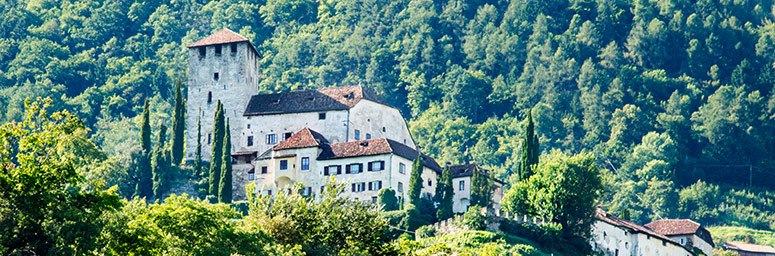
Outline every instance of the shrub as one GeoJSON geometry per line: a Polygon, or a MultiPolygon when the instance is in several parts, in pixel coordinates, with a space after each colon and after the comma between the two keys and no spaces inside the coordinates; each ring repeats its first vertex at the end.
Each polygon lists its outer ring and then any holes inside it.
{"type": "Polygon", "coordinates": [[[470,206],[466,213],[463,215],[464,219],[463,223],[467,227],[472,230],[484,230],[486,227],[486,215],[481,212],[482,207],[478,206],[470,206]]]}
{"type": "Polygon", "coordinates": [[[424,225],[426,226],[419,227],[415,232],[416,237],[419,238],[423,238],[432,237],[436,235],[436,230],[434,226],[432,225],[424,225]]]}

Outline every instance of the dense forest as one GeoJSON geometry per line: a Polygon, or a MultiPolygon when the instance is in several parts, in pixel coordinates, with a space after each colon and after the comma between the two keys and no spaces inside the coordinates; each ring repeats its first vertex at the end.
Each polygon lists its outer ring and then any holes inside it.
{"type": "Polygon", "coordinates": [[[71,110],[90,130],[87,136],[106,154],[90,176],[101,177],[127,191],[125,168],[133,164],[133,155],[140,151],[140,116],[144,99],[150,98],[153,131],[171,119],[175,79],[186,81],[187,45],[221,28],[229,28],[249,38],[261,54],[259,92],[274,92],[360,84],[372,89],[405,115],[418,146],[441,162],[475,162],[493,170],[502,180],[517,181],[524,121],[531,109],[542,152],[559,150],[568,153],[593,152],[600,166],[609,170],[606,179],[607,192],[601,203],[614,212],[629,210],[638,223],[660,217],[689,217],[709,223],[734,223],[775,230],[772,205],[775,151],[775,12],[772,1],[734,0],[577,0],[479,1],[267,0],[98,1],[0,0],[0,63],[0,122],[21,121],[25,97],[51,97],[54,108],[71,110]]]}

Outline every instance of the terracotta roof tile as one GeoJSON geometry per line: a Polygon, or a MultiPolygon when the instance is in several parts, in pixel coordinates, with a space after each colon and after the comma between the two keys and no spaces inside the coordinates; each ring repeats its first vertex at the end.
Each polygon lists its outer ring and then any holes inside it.
{"type": "Polygon", "coordinates": [[[660,233],[668,236],[683,235],[688,235],[695,234],[699,237],[707,242],[712,246],[714,246],[710,232],[705,229],[698,223],[688,219],[662,219],[649,223],[644,225],[645,226],[660,233]]]}
{"type": "Polygon", "coordinates": [[[275,150],[292,149],[297,148],[316,147],[323,143],[328,143],[324,136],[315,131],[305,127],[301,130],[292,135],[291,137],[281,142],[272,148],[275,150]]]}
{"type": "Polygon", "coordinates": [[[633,222],[627,221],[608,214],[598,208],[596,211],[595,216],[598,220],[605,222],[618,227],[630,229],[629,230],[634,233],[643,233],[655,237],[664,241],[665,242],[671,243],[680,247],[684,247],[678,243],[670,238],[647,227],[639,225],[633,222]]]}
{"type": "Polygon", "coordinates": [[[348,86],[346,87],[332,87],[312,90],[268,94],[261,94],[252,96],[244,113],[245,116],[263,115],[267,115],[289,113],[298,113],[337,110],[345,110],[351,108],[363,99],[367,99],[382,104],[388,105],[373,92],[361,86],[348,86]]]}
{"type": "MultiPolygon", "coordinates": [[[[382,138],[374,139],[354,141],[330,144],[321,146],[323,150],[317,160],[323,160],[374,155],[387,154],[392,153],[412,161],[414,161],[418,155],[418,151],[398,142],[388,139],[382,138]]],[[[441,172],[441,168],[433,158],[423,154],[423,165],[437,172],[441,172]]]]}
{"type": "Polygon", "coordinates": [[[761,253],[775,253],[775,248],[765,245],[752,244],[733,242],[726,242],[724,245],[725,248],[729,250],[742,251],[746,252],[761,253]]]}
{"type": "Polygon", "coordinates": [[[201,46],[213,45],[240,42],[245,42],[250,41],[243,36],[236,33],[226,28],[221,30],[202,39],[187,46],[189,48],[201,46]]]}

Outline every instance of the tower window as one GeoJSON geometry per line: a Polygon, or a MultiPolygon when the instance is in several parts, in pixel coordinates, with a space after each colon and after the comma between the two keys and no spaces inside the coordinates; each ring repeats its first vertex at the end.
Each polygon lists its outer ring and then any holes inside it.
{"type": "Polygon", "coordinates": [[[206,47],[199,47],[199,52],[200,58],[202,58],[206,57],[206,47]]]}
{"type": "Polygon", "coordinates": [[[215,48],[215,55],[217,56],[221,55],[222,51],[222,46],[220,45],[216,45],[215,48]]]}
{"type": "Polygon", "coordinates": [[[360,138],[360,131],[357,129],[355,129],[354,132],[354,138],[355,140],[359,140],[360,138]]]}
{"type": "Polygon", "coordinates": [[[210,133],[208,133],[207,143],[210,144],[211,144],[211,142],[212,134],[210,133]]]}
{"type": "Polygon", "coordinates": [[[212,91],[208,92],[207,101],[208,104],[212,103],[212,92],[210,92],[212,91]]]}
{"type": "Polygon", "coordinates": [[[326,113],[319,113],[319,120],[325,120],[326,118],[326,113]]]}
{"type": "Polygon", "coordinates": [[[231,51],[231,53],[234,54],[237,52],[237,43],[233,43],[230,45],[231,51]]]}
{"type": "Polygon", "coordinates": [[[253,136],[248,136],[247,139],[247,146],[253,146],[253,136]]]}
{"type": "Polygon", "coordinates": [[[219,73],[217,72],[215,72],[213,78],[216,82],[217,81],[219,80],[219,73]]]}
{"type": "Polygon", "coordinates": [[[283,140],[286,140],[290,138],[293,134],[292,132],[287,132],[283,134],[285,135],[284,136],[283,140]]]}
{"type": "Polygon", "coordinates": [[[371,134],[367,133],[366,134],[366,139],[371,139],[371,134]]]}

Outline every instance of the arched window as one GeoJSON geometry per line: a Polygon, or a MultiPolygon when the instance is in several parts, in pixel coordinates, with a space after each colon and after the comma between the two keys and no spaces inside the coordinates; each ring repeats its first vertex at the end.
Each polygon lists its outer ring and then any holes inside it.
{"type": "Polygon", "coordinates": [[[209,105],[212,101],[212,92],[210,92],[212,91],[208,92],[207,101],[207,102],[209,105]]]}

